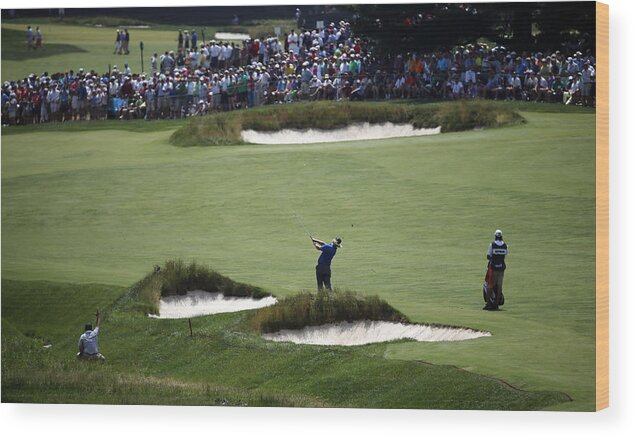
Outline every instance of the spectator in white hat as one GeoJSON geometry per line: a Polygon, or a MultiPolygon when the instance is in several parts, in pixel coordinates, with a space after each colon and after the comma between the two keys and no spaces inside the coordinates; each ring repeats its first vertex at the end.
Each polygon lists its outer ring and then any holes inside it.
{"type": "Polygon", "coordinates": [[[595,70],[588,61],[585,61],[582,68],[581,73],[581,94],[582,104],[585,106],[594,106],[594,96],[595,92],[594,88],[596,79],[596,74],[595,70]]]}

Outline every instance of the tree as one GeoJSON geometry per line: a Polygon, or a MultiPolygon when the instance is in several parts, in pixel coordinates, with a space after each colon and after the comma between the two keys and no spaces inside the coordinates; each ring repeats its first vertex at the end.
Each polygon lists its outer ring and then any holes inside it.
{"type": "Polygon", "coordinates": [[[378,52],[411,51],[429,51],[473,43],[483,39],[517,50],[530,50],[538,48],[559,48],[569,41],[584,35],[594,36],[595,28],[595,4],[591,2],[534,2],[530,3],[480,3],[446,4],[442,3],[353,5],[348,7],[354,12],[354,32],[373,41],[378,52]]]}

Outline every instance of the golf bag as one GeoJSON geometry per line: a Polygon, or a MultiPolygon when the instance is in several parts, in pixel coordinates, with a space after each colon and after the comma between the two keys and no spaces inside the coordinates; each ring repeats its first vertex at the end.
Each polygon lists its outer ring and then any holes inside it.
{"type": "MultiPolygon", "coordinates": [[[[483,296],[485,303],[495,305],[496,297],[493,288],[493,269],[491,265],[492,264],[488,264],[487,270],[485,276],[483,286],[483,296]],[[493,302],[488,302],[487,298],[488,294],[488,290],[492,290],[492,294],[493,302]]],[[[504,296],[501,290],[498,304],[500,306],[504,305],[504,296]]]]}

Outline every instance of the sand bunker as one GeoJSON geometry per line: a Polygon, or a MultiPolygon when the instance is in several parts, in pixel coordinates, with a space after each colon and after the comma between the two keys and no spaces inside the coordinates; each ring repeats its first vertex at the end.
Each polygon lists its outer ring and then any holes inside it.
{"type": "Polygon", "coordinates": [[[259,308],[273,305],[278,301],[271,296],[260,299],[224,296],[222,293],[211,293],[200,290],[188,291],[185,296],[169,296],[160,299],[160,315],[150,315],[150,317],[164,319],[190,318],[198,316],[239,311],[259,308]]]}
{"type": "Polygon", "coordinates": [[[257,144],[301,144],[348,141],[379,139],[401,137],[405,137],[440,134],[441,127],[429,129],[416,129],[412,126],[408,124],[394,124],[389,122],[382,124],[373,124],[367,123],[353,124],[342,129],[328,130],[312,129],[304,130],[286,129],[274,132],[264,132],[252,130],[246,130],[242,131],[242,139],[246,142],[257,144]]]}
{"type": "Polygon", "coordinates": [[[242,33],[221,32],[217,32],[213,37],[217,40],[238,40],[243,41],[247,39],[250,39],[250,35],[242,33]]]}
{"type": "Polygon", "coordinates": [[[459,341],[491,336],[490,332],[485,332],[462,328],[438,327],[422,325],[409,325],[391,322],[369,321],[358,321],[307,327],[300,330],[282,330],[278,332],[262,335],[266,339],[279,342],[290,342],[300,344],[331,345],[339,345],[350,346],[391,341],[402,339],[409,339],[424,342],[459,341]]]}

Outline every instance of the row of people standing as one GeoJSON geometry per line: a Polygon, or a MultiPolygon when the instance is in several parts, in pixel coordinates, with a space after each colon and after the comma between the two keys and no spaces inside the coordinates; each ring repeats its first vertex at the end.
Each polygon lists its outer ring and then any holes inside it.
{"type": "Polygon", "coordinates": [[[160,72],[165,74],[170,73],[175,69],[181,67],[185,67],[194,69],[201,68],[205,68],[215,70],[221,69],[223,70],[230,67],[238,67],[247,62],[245,50],[234,43],[218,43],[212,41],[209,43],[201,46],[200,50],[196,48],[185,50],[179,50],[175,52],[171,50],[166,51],[161,55],[154,53],[150,60],[150,74],[160,72]]]}
{"type": "Polygon", "coordinates": [[[118,29],[116,32],[115,45],[113,54],[119,54],[119,55],[123,54],[127,55],[130,53],[129,50],[130,35],[128,29],[118,29]]]}
{"type": "Polygon", "coordinates": [[[54,80],[48,76],[39,78],[33,75],[18,83],[9,95],[3,92],[2,96],[3,106],[2,116],[3,123],[27,125],[39,123],[56,122],[62,122],[72,120],[90,120],[105,119],[107,114],[109,96],[107,86],[107,79],[102,80],[99,76],[86,75],[82,72],[76,75],[71,71],[70,75],[54,80]]]}
{"type": "Polygon", "coordinates": [[[42,32],[39,26],[36,26],[35,32],[30,25],[27,28],[27,50],[35,50],[43,47],[43,37],[42,32]]]}
{"type": "Polygon", "coordinates": [[[188,30],[183,31],[179,30],[178,33],[178,40],[177,38],[178,43],[177,47],[178,51],[187,50],[191,48],[197,48],[198,40],[198,35],[196,30],[192,30],[191,34],[188,30]]]}

